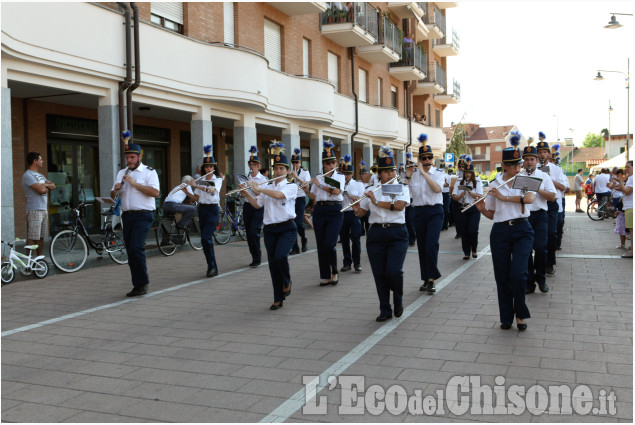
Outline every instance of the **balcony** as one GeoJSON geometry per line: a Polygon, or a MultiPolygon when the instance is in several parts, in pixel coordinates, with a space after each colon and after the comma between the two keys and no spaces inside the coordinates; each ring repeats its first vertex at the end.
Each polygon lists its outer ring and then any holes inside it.
{"type": "Polygon", "coordinates": [[[320,14],[320,20],[321,34],[325,37],[344,47],[355,47],[370,46],[376,44],[378,39],[378,15],[377,10],[372,7],[367,3],[353,3],[352,10],[338,9],[333,6],[328,8],[326,12],[320,14]]]}
{"type": "Polygon", "coordinates": [[[488,153],[486,154],[476,154],[472,155],[472,159],[475,161],[490,161],[490,154],[488,153]]]}
{"type": "Polygon", "coordinates": [[[390,63],[399,61],[402,53],[402,42],[397,28],[391,21],[384,17],[381,22],[382,24],[379,36],[379,40],[377,44],[370,46],[358,47],[358,56],[363,59],[371,63],[390,63]]]}
{"type": "Polygon", "coordinates": [[[434,101],[442,105],[455,104],[459,103],[460,99],[460,85],[455,79],[453,82],[453,93],[447,93],[447,90],[445,93],[439,94],[434,95],[434,101]]]}
{"type": "Polygon", "coordinates": [[[327,6],[326,2],[268,2],[268,4],[280,11],[289,16],[295,16],[309,14],[321,13],[327,11],[327,6]]]}
{"type": "Polygon", "coordinates": [[[412,91],[412,95],[440,94],[446,91],[446,77],[445,70],[436,62],[429,62],[426,74],[426,79],[418,80],[416,88],[412,91]]]}
{"type": "Polygon", "coordinates": [[[426,25],[423,21],[422,19],[417,19],[416,31],[416,35],[418,40],[423,40],[428,39],[429,35],[429,33],[428,29],[426,25]]]}
{"type": "Polygon", "coordinates": [[[400,61],[389,64],[389,74],[394,77],[402,81],[422,80],[426,77],[425,71],[426,57],[420,46],[413,43],[403,43],[403,53],[402,58],[400,61]]]}
{"type": "Polygon", "coordinates": [[[453,56],[458,55],[459,51],[459,37],[454,29],[452,32],[452,42],[448,44],[447,35],[437,40],[433,40],[433,51],[442,57],[453,56]]]}
{"type": "Polygon", "coordinates": [[[428,5],[428,12],[424,18],[424,22],[428,30],[428,35],[426,39],[438,39],[443,37],[445,33],[445,17],[437,6],[430,3],[428,5]]]}
{"type": "Polygon", "coordinates": [[[415,18],[421,19],[425,13],[425,2],[388,2],[387,6],[390,11],[402,19],[415,18]]]}
{"type": "Polygon", "coordinates": [[[459,2],[436,2],[436,4],[440,9],[444,9],[457,7],[458,3],[459,2]]]}

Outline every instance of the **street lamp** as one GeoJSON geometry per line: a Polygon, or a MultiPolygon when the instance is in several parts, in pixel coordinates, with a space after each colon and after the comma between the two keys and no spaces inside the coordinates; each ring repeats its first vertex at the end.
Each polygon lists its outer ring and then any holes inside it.
{"type": "Polygon", "coordinates": [[[603,80],[604,78],[601,74],[601,72],[606,72],[619,73],[624,75],[626,84],[627,94],[627,129],[625,151],[625,157],[628,162],[629,158],[629,151],[630,129],[630,75],[629,77],[630,69],[630,58],[628,58],[627,63],[627,73],[619,71],[607,70],[598,70],[598,75],[593,79],[598,80],[603,80]]]}
{"type": "Polygon", "coordinates": [[[611,137],[611,113],[613,110],[612,105],[611,107],[610,98],[609,100],[609,104],[608,113],[609,117],[608,134],[608,141],[606,145],[605,146],[605,152],[606,150],[606,146],[610,147],[609,148],[609,154],[610,156],[611,137]]]}
{"type": "Polygon", "coordinates": [[[632,14],[616,13],[612,13],[611,11],[611,19],[608,24],[604,26],[604,28],[611,29],[616,29],[622,27],[623,25],[618,22],[615,17],[615,15],[633,16],[632,14]]]}

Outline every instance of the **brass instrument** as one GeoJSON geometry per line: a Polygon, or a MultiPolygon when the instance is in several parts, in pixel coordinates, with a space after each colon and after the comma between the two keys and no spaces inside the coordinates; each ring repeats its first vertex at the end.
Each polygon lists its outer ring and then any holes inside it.
{"type": "MultiPolygon", "coordinates": [[[[360,202],[368,196],[364,195],[341,210],[339,211],[342,212],[346,210],[356,204],[360,202]]],[[[375,192],[382,187],[383,183],[380,183],[378,187],[372,190],[371,192],[375,192]]],[[[394,182],[397,178],[397,176],[396,176],[388,182],[384,184],[390,184],[394,182]]]]}

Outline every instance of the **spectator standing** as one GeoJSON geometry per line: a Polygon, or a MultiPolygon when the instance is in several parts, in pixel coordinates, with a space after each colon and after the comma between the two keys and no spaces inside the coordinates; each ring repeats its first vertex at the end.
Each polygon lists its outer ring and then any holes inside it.
{"type": "Polygon", "coordinates": [[[594,189],[597,199],[598,197],[598,202],[602,202],[610,197],[610,190],[608,186],[610,179],[609,171],[607,168],[603,168],[600,173],[595,179],[594,189]]]}
{"type": "Polygon", "coordinates": [[[633,228],[633,161],[631,160],[626,163],[624,171],[626,182],[622,179],[620,179],[619,190],[624,194],[623,199],[623,206],[625,221],[625,227],[631,237],[631,243],[628,251],[621,256],[624,258],[633,258],[633,236],[632,232],[633,228]]]}
{"type": "Polygon", "coordinates": [[[574,179],[574,190],[576,195],[575,206],[575,213],[582,213],[584,212],[580,207],[581,200],[583,196],[584,181],[582,175],[582,169],[578,169],[577,173],[574,179]]]}
{"type": "Polygon", "coordinates": [[[585,183],[584,189],[587,196],[587,209],[591,199],[593,198],[594,194],[593,175],[590,173],[585,183]]]}
{"type": "Polygon", "coordinates": [[[26,199],[27,239],[27,245],[38,244],[37,253],[38,256],[42,255],[43,247],[44,237],[48,235],[48,193],[56,188],[56,185],[47,179],[40,172],[43,166],[44,161],[40,153],[36,152],[29,152],[27,156],[27,169],[22,177],[22,184],[24,188],[26,199]]]}

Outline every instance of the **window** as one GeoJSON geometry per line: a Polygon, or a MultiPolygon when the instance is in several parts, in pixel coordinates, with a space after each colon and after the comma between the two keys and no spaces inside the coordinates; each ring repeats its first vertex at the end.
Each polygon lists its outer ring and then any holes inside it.
{"type": "MultiPolygon", "coordinates": [[[[428,126],[429,125],[430,125],[432,119],[431,110],[431,106],[432,105],[428,104],[427,122],[426,122],[428,126]]],[[[423,120],[425,121],[427,120],[423,120]]]]}
{"type": "Polygon", "coordinates": [[[328,51],[328,79],[334,86],[336,92],[339,92],[339,60],[338,56],[328,51]]]}
{"type": "Polygon", "coordinates": [[[360,101],[368,103],[367,88],[367,71],[364,70],[360,68],[358,69],[359,83],[359,99],[360,101]]]}
{"type": "Polygon", "coordinates": [[[378,98],[378,102],[377,104],[381,106],[383,104],[382,99],[382,90],[383,82],[381,78],[378,78],[378,88],[377,86],[378,91],[378,95],[377,100],[378,98]]]}
{"type": "Polygon", "coordinates": [[[490,154],[490,146],[486,146],[485,148],[486,148],[485,150],[485,154],[488,155],[490,154]]]}
{"type": "Polygon", "coordinates": [[[280,71],[282,70],[282,47],[281,26],[265,18],[264,23],[265,58],[269,61],[269,68],[280,71]]]}
{"type": "Polygon", "coordinates": [[[435,113],[436,127],[440,127],[441,120],[440,119],[440,111],[439,109],[435,109],[435,113]]]}
{"type": "Polygon", "coordinates": [[[391,85],[391,106],[395,108],[397,108],[397,87],[391,85]]]}
{"type": "Polygon", "coordinates": [[[480,155],[481,153],[481,148],[482,147],[478,146],[476,147],[475,148],[475,155],[480,155]]]}
{"type": "Polygon", "coordinates": [[[181,33],[183,32],[183,2],[153,2],[151,5],[151,21],[156,24],[173,31],[181,33]]]}
{"type": "Polygon", "coordinates": [[[234,35],[234,2],[224,2],[224,42],[230,44],[235,44],[234,35]]]}
{"type": "Polygon", "coordinates": [[[306,76],[312,75],[310,73],[310,44],[308,39],[303,39],[303,75],[306,76]]]}
{"type": "Polygon", "coordinates": [[[502,147],[499,143],[499,145],[495,145],[494,150],[496,152],[500,152],[502,151],[502,147]]]}

